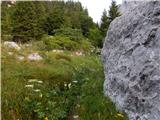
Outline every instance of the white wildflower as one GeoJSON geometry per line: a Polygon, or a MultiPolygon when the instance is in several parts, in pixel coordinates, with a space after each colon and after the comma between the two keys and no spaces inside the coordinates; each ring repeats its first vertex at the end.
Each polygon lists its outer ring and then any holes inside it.
{"type": "Polygon", "coordinates": [[[80,116],[77,115],[74,115],[73,118],[76,119],[80,116]]]}
{"type": "Polygon", "coordinates": [[[27,82],[32,82],[41,83],[39,84],[43,83],[43,81],[39,81],[36,79],[31,79],[27,82]]]}
{"type": "Polygon", "coordinates": [[[11,7],[10,3],[9,5],[8,3],[8,7],[11,7]]]}
{"type": "Polygon", "coordinates": [[[36,82],[42,84],[44,82],[42,81],[38,81],[36,82]]]}
{"type": "Polygon", "coordinates": [[[71,87],[71,83],[69,83],[68,86],[69,89],[71,87]]]}
{"type": "Polygon", "coordinates": [[[36,90],[32,90],[35,92],[40,92],[40,89],[34,89],[36,90]]]}
{"type": "Polygon", "coordinates": [[[29,88],[33,88],[35,86],[33,85],[29,84],[31,85],[25,85],[25,87],[29,88]]]}
{"type": "Polygon", "coordinates": [[[31,79],[27,82],[37,82],[39,80],[35,79],[31,79]]]}
{"type": "Polygon", "coordinates": [[[78,83],[78,81],[71,81],[74,83],[78,83]]]}
{"type": "Polygon", "coordinates": [[[61,53],[65,52],[62,50],[58,50],[54,49],[56,50],[52,50],[52,52],[61,53]]]}
{"type": "Polygon", "coordinates": [[[67,87],[67,84],[64,84],[65,87],[67,87]]]}

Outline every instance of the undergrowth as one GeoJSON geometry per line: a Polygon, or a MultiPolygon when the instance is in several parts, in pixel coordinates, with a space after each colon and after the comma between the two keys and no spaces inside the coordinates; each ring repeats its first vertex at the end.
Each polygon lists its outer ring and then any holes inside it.
{"type": "MultiPolygon", "coordinates": [[[[104,97],[103,90],[103,83],[104,79],[103,68],[100,59],[95,55],[80,56],[70,55],[70,52],[63,53],[43,52],[45,51],[39,53],[43,56],[43,60],[39,61],[30,61],[25,58],[25,59],[21,61],[16,58],[18,52],[15,51],[13,55],[9,55],[7,49],[2,48],[2,69],[2,102],[1,100],[2,108],[2,119],[5,120],[69,120],[75,119],[80,120],[126,120],[125,115],[117,110],[116,109],[114,104],[106,97],[104,97]]],[[[20,53],[24,55],[27,53],[25,49],[20,53]]]]}

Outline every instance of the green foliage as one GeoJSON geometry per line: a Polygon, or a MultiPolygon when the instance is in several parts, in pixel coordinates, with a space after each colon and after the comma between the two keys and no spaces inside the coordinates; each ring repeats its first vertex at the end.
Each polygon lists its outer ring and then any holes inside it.
{"type": "Polygon", "coordinates": [[[105,9],[101,18],[101,22],[100,29],[102,33],[103,37],[105,37],[110,24],[116,17],[120,16],[120,13],[118,11],[118,6],[116,5],[116,1],[112,0],[112,2],[110,8],[108,12],[108,16],[107,13],[107,12],[105,9]]]}
{"type": "Polygon", "coordinates": [[[66,28],[63,28],[55,30],[55,35],[66,36],[70,38],[70,40],[77,41],[77,42],[81,40],[82,38],[83,40],[83,36],[81,30],[79,29],[66,28]]]}
{"type": "Polygon", "coordinates": [[[90,53],[91,49],[93,49],[94,48],[92,44],[91,45],[91,41],[90,43],[88,39],[83,39],[82,41],[81,39],[79,46],[80,50],[87,54],[90,53]]]}
{"type": "Polygon", "coordinates": [[[81,24],[82,34],[86,37],[87,37],[89,33],[89,30],[92,26],[93,28],[93,23],[92,18],[91,18],[84,14],[84,16],[82,13],[81,18],[81,24]]]}
{"type": "Polygon", "coordinates": [[[13,38],[14,41],[25,42],[32,40],[36,40],[40,38],[42,36],[43,32],[43,30],[41,28],[41,24],[40,20],[41,20],[39,12],[41,13],[41,12],[43,13],[42,9],[40,8],[37,10],[37,8],[41,6],[37,6],[36,5],[37,2],[26,2],[20,1],[22,2],[16,2],[16,3],[12,19],[13,21],[13,28],[12,32],[13,38]],[[38,11],[38,10],[42,10],[40,11],[38,11]]]}
{"type": "Polygon", "coordinates": [[[44,30],[49,34],[47,35],[52,35],[56,32],[53,30],[60,29],[58,28],[62,27],[64,21],[63,14],[61,10],[62,9],[54,9],[47,17],[45,22],[44,25],[44,30]]]}
{"type": "Polygon", "coordinates": [[[44,41],[43,39],[45,46],[46,44],[46,49],[48,50],[59,49],[66,50],[64,49],[69,50],[74,50],[78,48],[78,43],[69,39],[69,37],[59,36],[51,36],[44,38],[44,41]]]}
{"type": "Polygon", "coordinates": [[[108,29],[110,23],[109,19],[107,15],[107,11],[105,9],[101,18],[101,22],[100,29],[104,38],[106,35],[106,33],[108,29]]]}
{"type": "Polygon", "coordinates": [[[5,35],[3,33],[1,39],[4,41],[11,41],[12,39],[12,35],[5,35]]]}
{"type": "Polygon", "coordinates": [[[92,28],[94,29],[90,29],[90,31],[88,37],[93,45],[96,47],[97,46],[102,48],[103,44],[103,40],[102,42],[103,38],[103,37],[100,30],[97,28],[92,28]]]}
{"type": "Polygon", "coordinates": [[[49,36],[45,37],[42,39],[44,43],[46,51],[47,50],[52,50],[57,49],[66,50],[73,51],[80,50],[86,52],[86,53],[89,52],[92,47],[93,47],[90,42],[82,37],[79,41],[74,41],[72,36],[67,37],[65,36],[55,35],[57,36],[49,36]]]}
{"type": "Polygon", "coordinates": [[[94,60],[92,60],[96,63],[93,65],[92,64],[92,68],[88,68],[87,74],[84,74],[83,78],[85,82],[83,84],[81,87],[81,95],[78,103],[80,107],[77,108],[77,111],[80,116],[81,119],[84,120],[90,120],[94,118],[96,120],[126,120],[126,118],[123,114],[116,110],[116,108],[109,98],[102,96],[104,95],[103,90],[103,83],[104,77],[103,72],[103,68],[98,58],[94,58],[94,60]],[[118,116],[120,114],[123,116],[118,116]]]}
{"type": "Polygon", "coordinates": [[[118,11],[118,6],[116,5],[116,1],[112,0],[112,1],[109,11],[109,19],[111,23],[116,17],[120,16],[120,13],[118,11]]]}
{"type": "Polygon", "coordinates": [[[11,35],[12,28],[11,23],[12,23],[11,19],[12,11],[12,7],[8,7],[10,6],[10,2],[4,1],[2,1],[1,6],[1,11],[2,9],[1,14],[1,30],[2,40],[5,40],[3,41],[7,40],[11,40],[12,36],[11,35]]]}
{"type": "Polygon", "coordinates": [[[60,1],[44,1],[46,2],[40,1],[15,1],[14,5],[9,2],[5,2],[2,2],[2,36],[4,40],[8,40],[8,37],[4,37],[7,36],[12,35],[11,40],[12,38],[15,42],[16,41],[24,43],[30,41],[40,40],[41,38],[44,34],[51,35],[57,35],[66,36],[75,41],[79,41],[81,39],[85,39],[82,37],[88,37],[89,33],[89,30],[94,27],[95,27],[95,24],[92,19],[88,14],[88,10],[83,8],[80,2],[66,1],[68,2],[60,1]],[[7,6],[10,4],[11,8],[7,6]]]}
{"type": "Polygon", "coordinates": [[[71,61],[71,57],[63,54],[56,54],[55,59],[60,60],[62,59],[67,61],[71,61]]]}
{"type": "MultiPolygon", "coordinates": [[[[57,120],[67,119],[71,115],[79,114],[79,119],[86,120],[96,119],[99,120],[126,120],[116,115],[119,114],[112,102],[107,98],[103,97],[103,86],[102,88],[104,78],[102,65],[98,57],[94,56],[84,56],[86,57],[72,55],[71,57],[72,52],[60,53],[48,52],[44,52],[40,53],[44,60],[38,61],[27,61],[29,60],[18,61],[17,58],[20,52],[15,51],[13,55],[14,56],[8,55],[8,50],[2,47],[3,54],[2,55],[2,102],[1,100],[2,108],[2,119],[9,120],[13,119],[32,120],[46,119],[57,120]]],[[[24,55],[28,52],[25,51],[28,49],[23,49],[20,53],[24,55]]],[[[34,46],[31,47],[34,48],[34,46]]]]}

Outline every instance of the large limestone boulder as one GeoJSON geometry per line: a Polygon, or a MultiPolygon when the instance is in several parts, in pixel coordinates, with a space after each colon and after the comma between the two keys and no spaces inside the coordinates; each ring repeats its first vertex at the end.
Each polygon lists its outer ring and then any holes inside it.
{"type": "Polygon", "coordinates": [[[127,113],[130,120],[160,120],[160,1],[151,1],[149,2],[141,2],[137,4],[129,10],[113,21],[110,26],[104,44],[102,51],[102,57],[104,66],[105,74],[104,91],[106,96],[109,96],[119,109],[127,113]]]}

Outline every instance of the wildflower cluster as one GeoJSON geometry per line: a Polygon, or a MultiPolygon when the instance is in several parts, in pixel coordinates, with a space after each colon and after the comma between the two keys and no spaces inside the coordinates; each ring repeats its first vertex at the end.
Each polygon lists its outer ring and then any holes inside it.
{"type": "Polygon", "coordinates": [[[35,79],[29,79],[27,84],[24,86],[29,89],[30,88],[32,88],[32,91],[38,93],[39,91],[40,95],[38,95],[42,97],[42,95],[41,90],[36,88],[37,86],[41,86],[42,83],[43,85],[43,81],[42,81],[35,79]]]}

